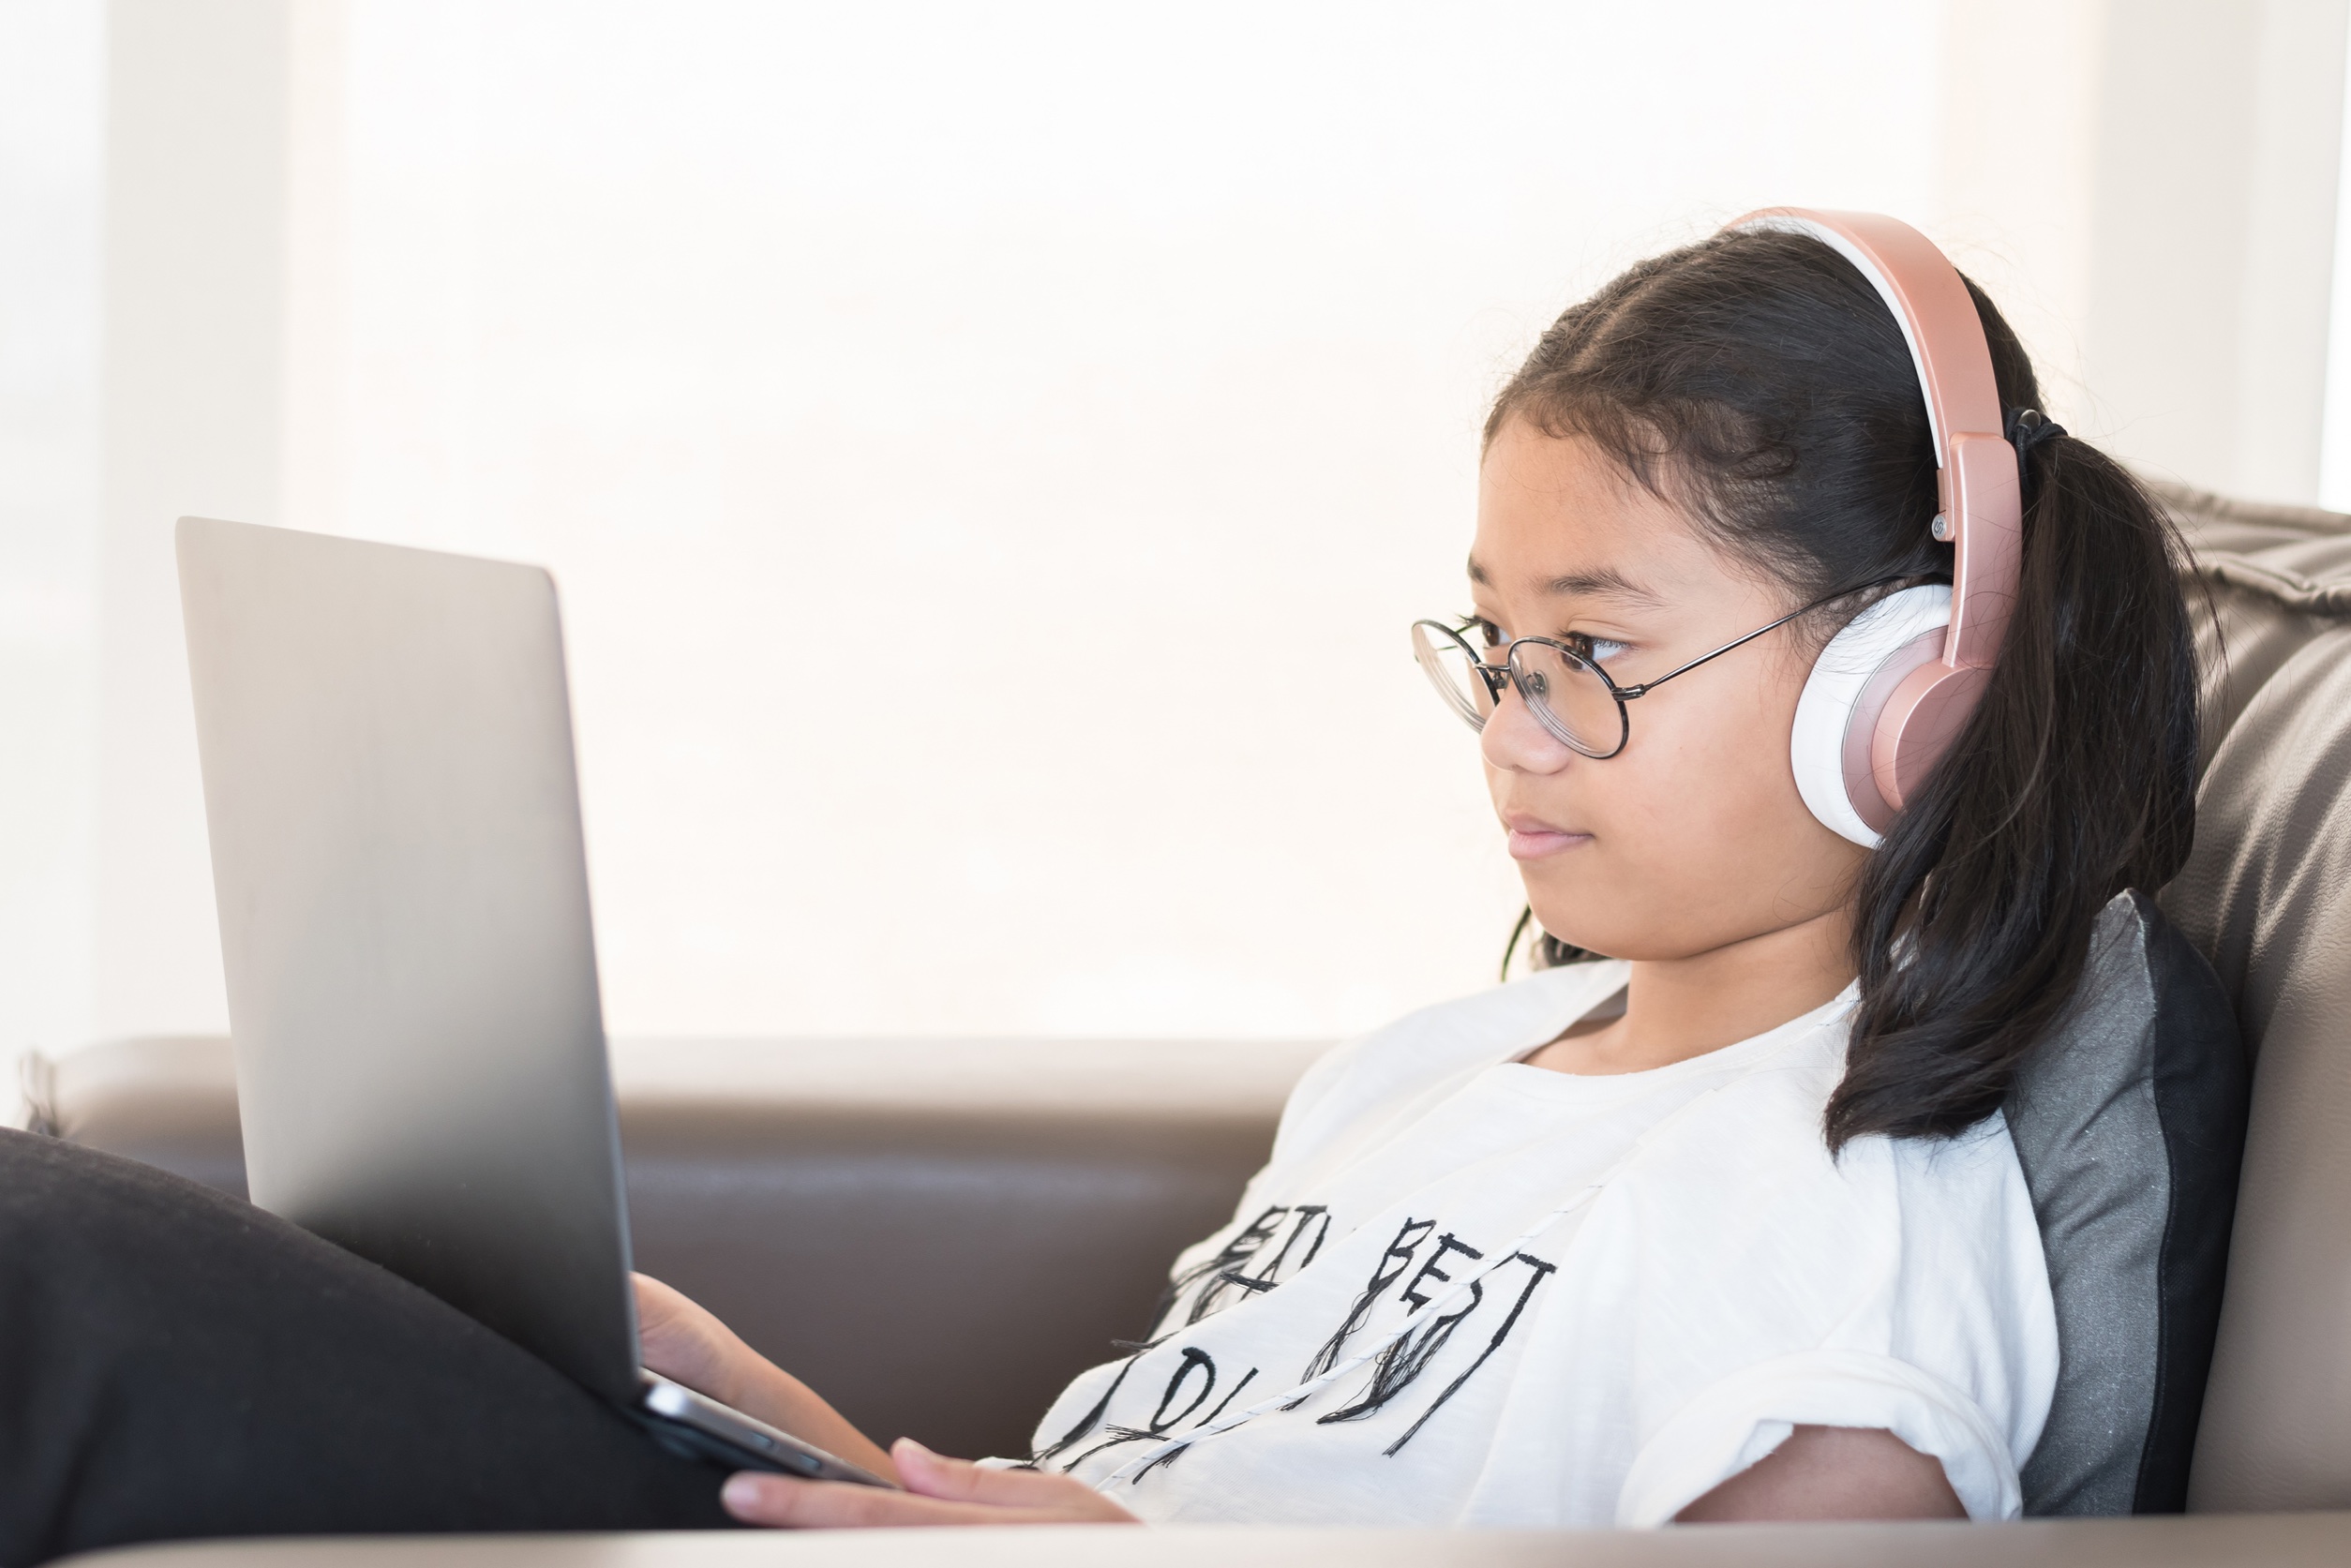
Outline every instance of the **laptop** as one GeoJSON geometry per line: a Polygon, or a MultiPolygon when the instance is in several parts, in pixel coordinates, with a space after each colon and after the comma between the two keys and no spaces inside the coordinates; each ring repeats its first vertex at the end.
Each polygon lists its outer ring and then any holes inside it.
{"type": "Polygon", "coordinates": [[[869,1472],[641,1367],[622,1171],[594,956],[561,626],[553,579],[541,568],[191,516],[179,520],[176,542],[250,1196],[255,1203],[414,1282],[627,1411],[666,1447],[728,1466],[885,1486],[869,1472]]]}

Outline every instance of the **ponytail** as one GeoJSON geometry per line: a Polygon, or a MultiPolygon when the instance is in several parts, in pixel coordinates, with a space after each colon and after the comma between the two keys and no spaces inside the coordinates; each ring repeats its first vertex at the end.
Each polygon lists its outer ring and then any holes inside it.
{"type": "Polygon", "coordinates": [[[1898,816],[1863,870],[1853,937],[1860,994],[1845,1077],[1829,1102],[1825,1125],[1832,1148],[1861,1135],[1948,1136],[1975,1124],[1999,1106],[2023,1058],[2056,1023],[2082,975],[2099,911],[2123,889],[2158,889],[2184,862],[2193,838],[2198,690],[2191,626],[2179,582],[2183,550],[2163,512],[2126,470],[2087,443],[2060,435],[2038,444],[2028,458],[2021,597],[1982,703],[1918,799],[1898,816]]]}

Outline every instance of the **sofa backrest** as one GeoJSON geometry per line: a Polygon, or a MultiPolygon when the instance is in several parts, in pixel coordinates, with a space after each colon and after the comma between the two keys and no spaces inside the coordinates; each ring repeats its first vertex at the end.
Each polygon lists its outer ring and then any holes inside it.
{"type": "Polygon", "coordinates": [[[2193,1511],[2281,1510],[2351,1506],[2351,516],[2306,509],[2244,505],[2180,487],[2158,490],[2189,538],[2212,615],[2200,614],[2207,715],[2195,850],[2161,901],[2177,924],[2209,958],[2233,997],[2254,1068],[2251,1116],[2220,1328],[2188,1495],[2193,1511]]]}

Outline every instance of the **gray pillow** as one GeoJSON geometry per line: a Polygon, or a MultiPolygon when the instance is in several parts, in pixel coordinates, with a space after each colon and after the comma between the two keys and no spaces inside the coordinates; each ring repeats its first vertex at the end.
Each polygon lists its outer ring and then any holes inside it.
{"type": "Polygon", "coordinates": [[[2028,1516],[2181,1512],[2220,1308],[2247,1111],[2249,1071],[2231,1002],[2209,963],[2143,894],[2123,892],[2102,912],[2084,978],[2063,1023],[2029,1058],[2004,1108],[2043,1234],[2055,1302],[2062,1365],[2048,1424],[2021,1477],[2028,1516]]]}

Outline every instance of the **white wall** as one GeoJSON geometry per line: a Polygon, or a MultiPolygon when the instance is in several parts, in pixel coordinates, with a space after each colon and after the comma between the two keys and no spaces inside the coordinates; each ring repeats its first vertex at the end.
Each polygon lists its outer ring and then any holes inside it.
{"type": "Polygon", "coordinates": [[[2034,352],[2056,415],[2147,471],[2247,497],[2308,503],[2317,500],[2342,131],[2346,10],[2344,0],[1951,0],[1946,19],[1942,208],[1937,232],[2005,307],[2034,352]]]}
{"type": "Polygon", "coordinates": [[[2142,464],[2237,494],[2308,502],[2315,499],[2344,48],[2344,8],[2340,0],[2271,0],[2226,6],[2205,0],[2133,0],[2109,22],[2104,50],[2086,345],[2093,389],[2107,406],[2112,444],[2142,464]]]}
{"type": "Polygon", "coordinates": [[[1995,289],[2050,370],[2059,416],[2189,477],[2291,494],[2316,486],[2313,333],[2322,341],[2336,141],[2343,0],[2129,6],[2101,0],[1181,7],[635,5],[395,0],[112,0],[104,801],[93,1025],[105,1033],[220,1026],[220,1002],[167,548],[171,516],[198,510],[550,562],[565,590],[609,1017],[616,1031],[1339,1032],[1483,981],[1516,903],[1463,731],[1421,690],[1400,628],[1456,604],[1482,404],[1550,316],[1625,262],[1767,202],[1879,207],[1920,217],[1995,289]],[[2184,381],[2160,351],[2182,297],[2221,301],[2192,315],[2184,381]]]}
{"type": "Polygon", "coordinates": [[[2351,192],[2343,188],[2351,183],[2351,112],[2344,116],[2338,159],[2338,193],[2334,210],[2335,230],[2329,290],[2334,306],[2328,323],[2326,385],[2322,421],[2318,500],[2322,506],[2351,512],[2351,192]]]}
{"type": "Polygon", "coordinates": [[[1401,628],[1456,603],[1482,400],[1542,321],[1624,261],[1776,195],[1913,207],[1931,190],[1932,108],[1883,84],[1858,89],[1879,136],[1851,139],[1834,102],[1933,40],[1928,7],[1813,6],[1792,34],[1781,7],[1520,5],[1433,13],[1419,5],[775,8],[579,7],[558,32],[541,8],[354,5],[351,30],[349,448],[337,525],[364,534],[549,560],[567,590],[610,1009],[616,1028],[1322,1032],[1350,1029],[1482,981],[1516,905],[1478,786],[1470,739],[1422,691],[1401,628]],[[1679,79],[1615,79],[1599,62],[1679,56],[1679,79]]]}
{"type": "Polygon", "coordinates": [[[289,14],[281,0],[110,0],[108,35],[99,817],[96,1024],[105,1036],[219,1025],[225,1011],[171,536],[173,519],[184,513],[277,523],[284,426],[289,14]]]}
{"type": "Polygon", "coordinates": [[[88,0],[12,0],[0,7],[0,1124],[15,1110],[15,1056],[25,1048],[83,1039],[92,1030],[95,736],[95,590],[98,501],[99,275],[103,33],[98,7],[88,0]]]}
{"type": "MultiPolygon", "coordinates": [[[[1933,49],[1933,7],[1208,7],[1150,13],[1086,7],[810,9],[356,4],[348,8],[338,182],[318,178],[288,224],[295,294],[331,302],[290,344],[288,421],[328,408],[337,459],[241,504],[292,523],[549,561],[565,588],[610,1016],[616,1030],[1340,1031],[1483,980],[1515,906],[1481,802],[1471,741],[1419,688],[1401,627],[1455,603],[1481,403],[1542,321],[1624,261],[1769,199],[1918,208],[1932,194],[1934,108],[1888,68],[1933,49]],[[1671,75],[1626,76],[1609,61],[1681,59],[1671,75]]],[[[157,852],[141,925],[111,926],[109,1029],[217,1023],[189,866],[157,852]]],[[[192,811],[187,780],[151,757],[113,771],[112,818],[172,825],[192,811]]],[[[172,505],[158,495],[139,518],[157,562],[172,505]]]]}

